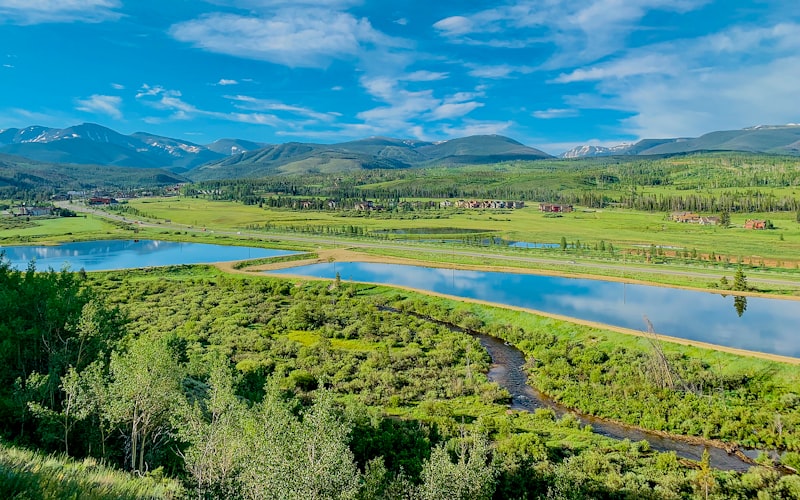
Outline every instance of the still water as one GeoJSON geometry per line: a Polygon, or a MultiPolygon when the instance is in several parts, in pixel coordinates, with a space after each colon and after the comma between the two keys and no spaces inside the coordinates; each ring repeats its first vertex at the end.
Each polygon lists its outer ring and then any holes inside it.
{"type": "Polygon", "coordinates": [[[34,259],[37,270],[46,270],[50,268],[59,271],[66,265],[71,270],[78,270],[82,268],[87,271],[114,270],[132,268],[218,262],[262,258],[289,254],[294,252],[280,250],[195,243],[148,240],[108,240],[102,241],[77,242],[54,246],[0,246],[0,252],[5,252],[5,256],[13,268],[22,270],[26,269],[30,261],[34,259]]]}
{"type": "Polygon", "coordinates": [[[741,317],[735,306],[734,298],[706,292],[595,280],[508,273],[471,271],[389,264],[359,263],[322,263],[280,271],[297,275],[332,278],[339,272],[341,279],[411,287],[450,295],[527,308],[610,325],[646,331],[645,315],[659,334],[731,347],[800,358],[800,301],[748,297],[741,317]]]}

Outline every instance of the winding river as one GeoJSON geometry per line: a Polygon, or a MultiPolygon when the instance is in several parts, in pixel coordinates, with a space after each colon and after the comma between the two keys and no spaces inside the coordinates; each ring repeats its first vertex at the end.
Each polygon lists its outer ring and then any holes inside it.
{"type": "MultiPolygon", "coordinates": [[[[405,313],[445,326],[453,331],[468,334],[476,338],[487,351],[492,359],[492,365],[487,375],[489,379],[508,391],[512,399],[509,409],[521,411],[533,412],[539,409],[552,409],[558,418],[568,413],[577,417],[585,425],[590,425],[593,432],[616,440],[647,441],[652,449],[663,452],[675,452],[677,456],[697,461],[701,460],[704,451],[708,449],[710,466],[719,469],[746,472],[754,463],[751,457],[741,450],[739,456],[720,447],[703,444],[695,444],[679,438],[626,425],[617,422],[579,413],[562,405],[528,384],[528,378],[524,368],[526,361],[524,354],[517,348],[501,339],[464,328],[412,312],[405,313]]],[[[400,313],[399,310],[383,305],[382,310],[400,313]]]]}
{"type": "Polygon", "coordinates": [[[511,409],[532,412],[540,408],[553,409],[558,417],[569,412],[575,415],[585,424],[591,425],[594,432],[618,440],[628,439],[635,442],[646,440],[652,449],[664,452],[673,451],[681,457],[700,461],[704,450],[709,449],[710,463],[715,468],[725,470],[746,471],[752,466],[751,462],[718,447],[687,443],[678,439],[634,428],[588,415],[577,414],[531,387],[527,382],[527,375],[523,368],[526,360],[523,353],[511,345],[505,344],[502,340],[479,333],[470,333],[476,337],[491,356],[493,364],[488,375],[489,379],[507,390],[512,396],[511,409]]]}

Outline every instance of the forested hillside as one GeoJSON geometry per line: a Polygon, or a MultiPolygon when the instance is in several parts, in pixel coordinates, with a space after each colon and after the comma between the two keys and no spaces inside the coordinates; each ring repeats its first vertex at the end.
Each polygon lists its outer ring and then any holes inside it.
{"type": "Polygon", "coordinates": [[[276,176],[259,179],[208,181],[186,186],[186,194],[213,193],[212,197],[273,206],[290,206],[299,197],[309,197],[321,208],[327,207],[327,200],[335,200],[345,207],[367,198],[389,206],[407,198],[528,200],[566,203],[596,208],[612,205],[627,208],[652,211],[689,210],[715,212],[759,212],[800,210],[800,203],[794,190],[800,185],[800,159],[788,157],[726,153],[679,156],[658,159],[606,158],[570,160],[541,160],[534,162],[508,162],[493,167],[477,166],[415,170],[384,170],[332,175],[276,176]]]}

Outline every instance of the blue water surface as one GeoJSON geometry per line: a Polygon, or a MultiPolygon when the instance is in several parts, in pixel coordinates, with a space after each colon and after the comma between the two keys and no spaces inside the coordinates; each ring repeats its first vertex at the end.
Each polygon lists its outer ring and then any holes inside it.
{"type": "Polygon", "coordinates": [[[280,271],[297,275],[331,278],[338,272],[342,279],[411,287],[450,295],[527,308],[549,313],[643,331],[647,331],[646,316],[659,334],[731,347],[795,357],[800,357],[800,301],[748,297],[746,309],[740,318],[734,306],[734,297],[706,292],[595,280],[508,273],[471,271],[389,264],[336,262],[311,265],[280,271]]]}
{"type": "Polygon", "coordinates": [[[59,271],[66,266],[71,270],[76,271],[82,268],[87,271],[116,270],[120,269],[219,262],[261,258],[284,255],[294,253],[289,251],[260,248],[152,240],[104,240],[70,243],[54,246],[0,246],[0,252],[5,252],[5,257],[15,269],[24,270],[33,259],[38,270],[46,270],[50,268],[59,271]]]}

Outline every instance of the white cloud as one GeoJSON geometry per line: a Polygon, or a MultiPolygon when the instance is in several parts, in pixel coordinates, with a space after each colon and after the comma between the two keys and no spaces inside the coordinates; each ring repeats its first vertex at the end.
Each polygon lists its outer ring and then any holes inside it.
{"type": "MultiPolygon", "coordinates": [[[[797,121],[800,116],[799,108],[786,104],[796,102],[797,88],[795,82],[800,81],[800,56],[788,56],[762,64],[741,68],[716,69],[712,71],[695,71],[668,78],[655,78],[632,85],[626,85],[624,95],[618,95],[619,107],[633,111],[634,115],[625,121],[624,125],[629,132],[639,137],[662,137],[695,136],[714,130],[736,129],[759,124],[781,124],[797,121]]],[[[615,90],[620,94],[617,86],[607,90],[615,90]]]]}
{"type": "Polygon", "coordinates": [[[300,6],[323,7],[341,9],[362,4],[364,0],[205,0],[209,3],[217,5],[234,7],[256,11],[268,11],[277,7],[296,6],[300,6]]]}
{"type": "Polygon", "coordinates": [[[233,96],[223,96],[226,98],[234,101],[237,108],[249,111],[261,111],[284,112],[309,118],[317,121],[328,122],[335,120],[340,115],[337,113],[321,113],[305,107],[290,105],[275,101],[260,99],[243,95],[237,95],[233,96]]]}
{"type": "Polygon", "coordinates": [[[442,132],[451,138],[455,138],[476,135],[501,135],[507,131],[514,123],[510,121],[486,121],[466,120],[458,125],[448,126],[442,127],[442,132]]]}
{"type": "Polygon", "coordinates": [[[111,83],[110,85],[113,89],[118,90],[124,90],[125,88],[125,86],[121,84],[117,83],[111,83]]]}
{"type": "Polygon", "coordinates": [[[387,36],[374,29],[367,19],[358,19],[349,13],[326,9],[300,6],[281,8],[270,15],[252,16],[218,13],[207,15],[197,19],[180,23],[171,27],[170,33],[176,39],[209,51],[241,57],[267,61],[291,67],[326,67],[332,60],[354,58],[369,48],[388,46],[400,46],[404,43],[387,36]]]}
{"type": "Polygon", "coordinates": [[[624,47],[629,34],[641,28],[640,21],[651,11],[656,10],[682,13],[699,8],[711,0],[516,0],[503,5],[469,14],[452,16],[441,20],[434,24],[434,28],[449,42],[497,47],[520,48],[531,46],[544,47],[553,47],[554,54],[548,65],[556,67],[597,60],[624,47]]]}
{"type": "Polygon", "coordinates": [[[434,72],[422,70],[413,72],[401,77],[402,80],[416,82],[427,82],[440,80],[448,78],[449,74],[445,72],[434,72]]]}
{"type": "Polygon", "coordinates": [[[554,82],[569,84],[575,82],[594,83],[594,92],[564,97],[565,101],[574,107],[615,109],[631,115],[621,123],[622,131],[640,138],[657,137],[697,136],[710,131],[741,128],[758,124],[779,124],[797,121],[800,114],[797,107],[788,104],[796,101],[796,82],[800,76],[800,36],[800,24],[782,23],[772,26],[736,26],[714,34],[632,49],[609,61],[560,75],[554,82]]]}
{"type": "Polygon", "coordinates": [[[562,74],[553,81],[557,83],[566,83],[586,81],[598,81],[612,79],[625,79],[631,77],[652,74],[674,74],[682,71],[684,63],[678,54],[645,54],[640,56],[627,57],[588,68],[579,68],[567,74],[562,74]]]}
{"type": "Polygon", "coordinates": [[[216,85],[223,86],[237,85],[240,83],[236,80],[232,79],[225,79],[223,78],[218,81],[216,85]]]}
{"type": "Polygon", "coordinates": [[[112,96],[95,94],[86,99],[80,99],[76,100],[77,110],[92,113],[99,113],[108,115],[115,119],[122,119],[122,113],[120,109],[123,100],[118,96],[112,96]]]}
{"type": "MultiPolygon", "coordinates": [[[[181,92],[177,90],[169,90],[159,85],[143,85],[136,97],[142,103],[155,109],[172,113],[167,117],[150,117],[146,119],[147,123],[162,123],[167,120],[190,120],[196,117],[205,117],[219,120],[260,125],[267,125],[273,127],[292,127],[293,123],[283,120],[272,113],[234,111],[230,112],[205,110],[183,100],[181,92]]],[[[239,100],[244,101],[248,98],[243,97],[239,100]]]]}
{"type": "Polygon", "coordinates": [[[387,104],[358,113],[358,118],[384,131],[393,133],[410,130],[417,126],[419,120],[430,122],[459,118],[484,105],[475,100],[484,97],[484,92],[459,92],[438,98],[431,89],[410,92],[399,85],[403,78],[384,77],[365,77],[361,79],[362,87],[377,100],[387,104]]]}
{"type": "Polygon", "coordinates": [[[574,117],[579,115],[579,111],[575,109],[565,108],[550,108],[543,110],[538,110],[533,112],[532,115],[533,116],[540,119],[550,119],[561,118],[574,117]]]}
{"type": "Polygon", "coordinates": [[[429,117],[434,120],[441,120],[457,118],[461,117],[480,107],[485,105],[482,103],[471,101],[473,102],[455,103],[446,103],[439,106],[432,111],[429,117]]]}
{"type": "Polygon", "coordinates": [[[100,22],[120,18],[121,14],[115,10],[121,7],[121,0],[0,0],[0,23],[5,22],[27,25],[32,24],[70,22],[100,22]]]}
{"type": "Polygon", "coordinates": [[[528,74],[533,72],[534,68],[527,66],[517,66],[505,64],[497,65],[483,65],[467,64],[468,67],[473,68],[469,71],[469,75],[477,78],[492,79],[501,79],[510,78],[515,74],[528,74]]]}

